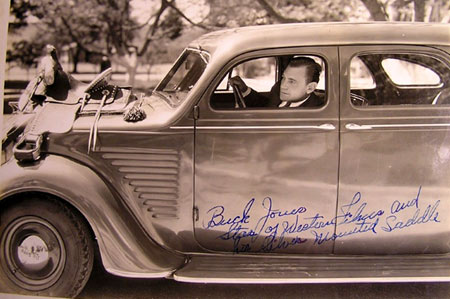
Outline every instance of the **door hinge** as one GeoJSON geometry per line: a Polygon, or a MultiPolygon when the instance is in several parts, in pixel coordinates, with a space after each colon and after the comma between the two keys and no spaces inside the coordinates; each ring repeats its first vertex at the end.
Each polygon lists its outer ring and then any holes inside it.
{"type": "Polygon", "coordinates": [[[193,211],[193,218],[195,222],[199,220],[199,211],[197,206],[194,206],[193,211]]]}
{"type": "Polygon", "coordinates": [[[193,108],[193,116],[195,120],[199,119],[199,106],[195,105],[193,108]]]}

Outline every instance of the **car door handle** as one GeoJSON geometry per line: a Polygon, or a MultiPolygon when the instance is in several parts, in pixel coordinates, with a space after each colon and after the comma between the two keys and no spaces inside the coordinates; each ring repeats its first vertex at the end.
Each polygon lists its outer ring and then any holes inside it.
{"type": "Polygon", "coordinates": [[[360,125],[353,123],[349,123],[345,125],[345,128],[349,130],[369,130],[373,128],[371,125],[360,125]]]}
{"type": "Polygon", "coordinates": [[[335,128],[335,126],[333,124],[327,123],[326,124],[322,124],[318,126],[319,129],[324,130],[334,130],[335,128]]]}

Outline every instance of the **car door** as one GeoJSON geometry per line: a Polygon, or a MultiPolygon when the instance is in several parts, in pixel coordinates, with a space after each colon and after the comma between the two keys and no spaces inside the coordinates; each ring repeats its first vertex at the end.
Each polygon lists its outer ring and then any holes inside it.
{"type": "Polygon", "coordinates": [[[199,103],[195,131],[195,208],[196,212],[195,227],[195,237],[199,244],[207,250],[227,252],[255,252],[328,253],[332,252],[332,243],[317,245],[316,236],[318,232],[334,232],[338,171],[338,72],[337,47],[320,47],[261,51],[249,53],[238,57],[223,67],[199,103]],[[263,78],[267,86],[253,85],[255,90],[259,88],[263,95],[280,76],[283,57],[294,55],[307,55],[321,62],[324,68],[321,91],[326,97],[326,105],[314,108],[237,108],[232,104],[226,104],[227,99],[233,99],[232,93],[224,87],[227,74],[244,62],[257,65],[259,70],[266,62],[257,59],[275,58],[276,63],[268,63],[267,71],[254,70],[245,79],[252,86],[248,79],[263,78]]]}
{"type": "Polygon", "coordinates": [[[362,254],[378,254],[435,253],[450,252],[450,222],[447,217],[450,211],[450,110],[448,94],[450,84],[449,59],[447,53],[431,47],[407,46],[349,46],[340,48],[341,71],[341,128],[339,194],[336,234],[325,236],[320,241],[335,240],[335,253],[362,254]],[[351,99],[356,97],[361,100],[358,105],[351,99]]]}

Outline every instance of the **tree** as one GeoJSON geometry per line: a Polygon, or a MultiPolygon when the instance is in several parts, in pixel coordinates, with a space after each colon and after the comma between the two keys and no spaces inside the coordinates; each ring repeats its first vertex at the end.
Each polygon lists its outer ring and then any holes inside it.
{"type": "Polygon", "coordinates": [[[21,65],[28,67],[36,67],[37,65],[36,57],[37,57],[41,54],[34,45],[27,41],[21,41],[17,42],[13,42],[13,46],[16,51],[6,50],[6,62],[9,63],[15,62],[21,65]]]}
{"type": "Polygon", "coordinates": [[[218,0],[207,0],[211,10],[209,20],[215,27],[236,27],[246,25],[303,22],[334,21],[364,20],[383,21],[431,21],[436,22],[449,21],[450,13],[450,0],[326,0],[230,0],[226,2],[218,0]]]}
{"type": "Polygon", "coordinates": [[[450,0],[361,0],[361,1],[369,12],[373,20],[378,21],[397,21],[436,22],[440,22],[445,18],[447,18],[447,23],[450,12],[450,0]],[[430,9],[426,9],[428,6],[430,9]]]}
{"type": "MultiPolygon", "coordinates": [[[[139,60],[148,57],[149,53],[163,53],[162,45],[186,35],[187,29],[197,28],[205,32],[221,28],[230,28],[249,25],[302,22],[365,20],[386,21],[449,21],[450,0],[227,0],[183,0],[191,6],[195,5],[198,11],[208,11],[204,19],[196,22],[186,14],[189,7],[185,5],[178,6],[175,0],[147,0],[146,6],[151,8],[145,21],[139,21],[132,16],[133,9],[130,0],[12,0],[11,13],[16,18],[12,30],[25,27],[31,16],[38,21],[33,23],[40,29],[39,34],[25,40],[30,45],[42,46],[46,43],[52,43],[59,49],[65,46],[72,50],[75,72],[77,59],[82,52],[99,56],[106,55],[112,61],[125,67],[129,76],[128,84],[133,85],[134,77],[139,60]]],[[[10,53],[10,59],[20,59],[20,51],[24,52],[29,46],[17,43],[17,50],[10,53]]]]}
{"type": "MultiPolygon", "coordinates": [[[[136,34],[134,31],[137,24],[129,17],[130,13],[130,6],[128,1],[122,0],[76,0],[78,1],[68,0],[56,1],[50,0],[39,0],[40,6],[32,12],[34,16],[40,20],[39,24],[43,31],[51,32],[53,36],[61,37],[61,40],[56,41],[56,45],[60,50],[63,45],[72,45],[68,48],[73,49],[74,67],[74,72],[76,72],[76,67],[79,55],[82,51],[91,54],[104,55],[111,56],[113,52],[118,56],[124,57],[131,53],[132,42],[136,34]]],[[[117,59],[117,61],[124,61],[124,59],[117,59]]]]}
{"type": "Polygon", "coordinates": [[[339,21],[348,20],[352,15],[354,11],[353,7],[358,4],[358,0],[280,0],[276,1],[262,0],[229,0],[226,2],[218,0],[207,0],[211,11],[208,20],[213,27],[236,27],[248,25],[255,25],[281,23],[312,22],[327,21],[339,21]]]}
{"type": "MultiPolygon", "coordinates": [[[[114,62],[122,65],[126,68],[129,80],[128,84],[133,85],[135,73],[139,58],[145,56],[152,44],[157,41],[175,39],[181,35],[184,26],[183,19],[192,26],[205,27],[190,20],[175,4],[175,0],[155,0],[148,4],[154,7],[153,12],[143,24],[138,24],[131,16],[131,6],[129,0],[64,0],[58,1],[50,0],[16,0],[15,4],[22,3],[28,3],[23,10],[15,9],[10,11],[22,25],[25,21],[27,16],[32,16],[40,21],[35,23],[41,31],[54,38],[45,40],[52,43],[59,49],[66,45],[75,45],[74,58],[76,63],[78,50],[97,55],[106,55],[114,62]]],[[[30,43],[37,45],[36,41],[32,39],[30,43]]]]}
{"type": "Polygon", "coordinates": [[[32,3],[28,0],[11,0],[10,5],[10,14],[15,17],[14,18],[9,24],[9,29],[12,30],[16,30],[20,28],[24,27],[28,25],[27,18],[30,12],[34,11],[37,7],[36,5],[32,3]]]}

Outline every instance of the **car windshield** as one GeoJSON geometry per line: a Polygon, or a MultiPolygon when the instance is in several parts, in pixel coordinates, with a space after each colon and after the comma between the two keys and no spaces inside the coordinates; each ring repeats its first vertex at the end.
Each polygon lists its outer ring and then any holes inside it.
{"type": "Polygon", "coordinates": [[[193,88],[207,66],[209,55],[207,52],[195,49],[186,49],[165,77],[156,88],[154,92],[164,98],[171,106],[176,107],[181,104],[186,97],[189,91],[193,88]]]}

